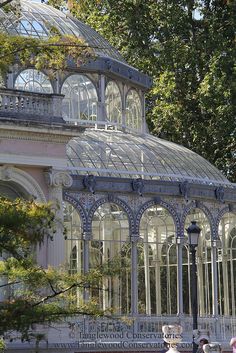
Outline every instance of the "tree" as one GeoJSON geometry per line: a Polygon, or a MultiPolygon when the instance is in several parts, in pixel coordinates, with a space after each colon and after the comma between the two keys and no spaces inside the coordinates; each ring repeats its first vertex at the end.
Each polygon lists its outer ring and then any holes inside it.
{"type": "Polygon", "coordinates": [[[78,314],[94,315],[96,316],[105,314],[98,307],[96,301],[92,301],[85,303],[78,303],[75,289],[83,290],[86,284],[86,288],[91,287],[96,287],[101,280],[102,272],[96,269],[85,275],[71,274],[63,267],[59,269],[51,268],[43,268],[38,265],[34,256],[36,247],[42,243],[48,237],[53,241],[53,230],[55,226],[54,212],[51,209],[50,204],[39,204],[33,201],[27,201],[19,199],[12,201],[4,198],[0,198],[0,252],[2,255],[0,263],[0,313],[1,317],[0,326],[0,336],[7,338],[11,337],[11,331],[18,331],[22,340],[29,340],[36,336],[32,328],[34,324],[48,324],[57,322],[66,317],[78,314]]]}
{"type": "MultiPolygon", "coordinates": [[[[236,121],[235,117],[236,111],[236,52],[235,41],[236,19],[236,3],[232,0],[151,0],[146,2],[139,0],[82,0],[78,1],[70,0],[68,5],[72,14],[93,27],[121,52],[128,62],[153,77],[154,81],[153,87],[147,98],[149,127],[154,134],[185,146],[200,154],[214,164],[232,181],[236,181],[236,121]]],[[[51,0],[52,4],[56,2],[51,0]]]]}

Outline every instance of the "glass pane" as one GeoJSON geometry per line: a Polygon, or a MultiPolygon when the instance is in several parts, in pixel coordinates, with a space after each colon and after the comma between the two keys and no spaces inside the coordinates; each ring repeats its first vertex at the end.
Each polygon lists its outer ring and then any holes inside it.
{"type": "Polygon", "coordinates": [[[126,101],[126,125],[132,129],[141,130],[142,124],[141,104],[140,99],[138,93],[134,90],[130,90],[127,96],[126,101]]]}
{"type": "Polygon", "coordinates": [[[218,247],[218,255],[217,262],[218,266],[219,284],[218,292],[219,300],[219,307],[220,315],[231,315],[235,316],[236,314],[235,306],[236,302],[236,280],[235,282],[236,274],[236,230],[235,226],[236,222],[236,215],[232,213],[228,212],[222,218],[220,222],[219,227],[220,247],[218,247]]]}
{"type": "Polygon", "coordinates": [[[27,91],[42,93],[51,93],[53,92],[52,87],[50,81],[47,76],[43,73],[34,69],[26,69],[19,74],[16,79],[14,87],[17,89],[27,91]]]}
{"type": "MultiPolygon", "coordinates": [[[[197,209],[192,209],[186,218],[184,227],[186,230],[193,220],[197,221],[197,225],[201,228],[201,231],[198,243],[196,257],[197,268],[198,294],[198,308],[200,316],[206,316],[212,314],[212,280],[211,257],[211,238],[210,225],[208,219],[201,209],[195,208],[197,209]]],[[[187,259],[186,256],[186,252],[183,264],[185,275],[188,271],[188,281],[186,277],[183,283],[183,290],[186,294],[189,290],[188,297],[191,298],[191,275],[192,263],[191,253],[187,259]]],[[[187,313],[191,312],[191,305],[189,308],[185,307],[183,312],[187,313]]],[[[187,232],[185,232],[186,241],[187,243],[187,232]]],[[[189,306],[191,303],[189,301],[189,306]]],[[[186,250],[189,252],[189,249],[186,250]]],[[[187,302],[184,303],[187,305],[187,302]]]]}
{"type": "Polygon", "coordinates": [[[72,165],[78,167],[78,170],[81,174],[80,167],[83,167],[83,173],[94,174],[102,176],[128,177],[133,179],[141,177],[145,179],[178,180],[187,180],[194,181],[198,183],[207,184],[213,180],[224,183],[229,183],[222,173],[207,161],[198,155],[183,147],[150,135],[140,136],[133,134],[126,134],[116,131],[93,130],[87,129],[80,138],[75,138],[69,142],[68,149],[68,156],[72,165]]]}
{"type": "Polygon", "coordinates": [[[176,299],[177,287],[177,261],[175,239],[175,228],[173,220],[169,212],[159,206],[153,206],[145,211],[142,217],[140,225],[140,235],[143,240],[138,246],[138,251],[139,297],[139,313],[148,315],[175,314],[177,313],[177,303],[176,299]]]}
{"type": "Polygon", "coordinates": [[[107,119],[111,122],[117,123],[121,125],[122,123],[122,105],[120,92],[118,87],[116,83],[112,81],[110,81],[107,86],[106,88],[105,97],[106,109],[107,119]]]}
{"type": "Polygon", "coordinates": [[[63,84],[61,93],[65,96],[63,100],[62,107],[62,112],[63,116],[66,121],[76,122],[80,120],[95,121],[97,120],[97,93],[95,88],[93,84],[87,77],[83,75],[79,75],[75,74],[68,77],[63,84]]]}
{"type": "Polygon", "coordinates": [[[101,266],[109,271],[112,270],[113,274],[107,276],[102,279],[99,288],[91,290],[92,298],[98,301],[100,307],[104,310],[111,308],[118,314],[126,314],[130,313],[131,293],[130,275],[131,269],[131,249],[130,245],[127,241],[129,234],[129,226],[127,216],[121,208],[114,204],[106,203],[98,208],[94,215],[92,226],[93,239],[90,243],[90,268],[96,268],[97,266],[101,266]]]}
{"type": "Polygon", "coordinates": [[[64,207],[64,225],[66,229],[65,244],[66,258],[66,262],[68,269],[71,274],[76,273],[83,273],[83,244],[81,232],[81,224],[80,217],[78,213],[73,206],[65,202],[64,207]]]}

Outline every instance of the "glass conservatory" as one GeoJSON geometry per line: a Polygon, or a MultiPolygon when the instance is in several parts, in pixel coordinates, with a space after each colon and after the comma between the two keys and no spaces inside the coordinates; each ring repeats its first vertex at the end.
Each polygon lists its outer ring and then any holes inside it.
{"type": "MultiPolygon", "coordinates": [[[[122,346],[123,351],[135,349],[134,342],[141,342],[143,351],[150,351],[157,348],[156,342],[162,343],[161,326],[167,323],[180,323],[183,327],[183,342],[192,345],[191,274],[192,264],[186,230],[193,219],[201,229],[197,250],[197,264],[198,320],[199,332],[206,332],[212,341],[220,342],[226,347],[231,337],[236,335],[236,186],[228,181],[222,173],[200,156],[184,147],[158,138],[149,134],[145,120],[145,94],[151,85],[150,77],[129,66],[117,51],[103,38],[91,28],[78,20],[45,4],[21,0],[20,18],[13,13],[0,10],[0,29],[9,34],[45,38],[50,34],[49,22],[63,34],[72,34],[85,40],[88,45],[94,48],[97,57],[80,68],[70,67],[52,79],[46,70],[42,73],[32,67],[20,68],[16,64],[8,74],[6,93],[15,97],[21,91],[23,106],[33,97],[38,110],[43,99],[43,111],[38,116],[36,124],[50,123],[53,130],[56,125],[52,119],[53,110],[47,110],[56,95],[57,101],[57,114],[55,118],[62,131],[72,128],[76,136],[69,141],[66,147],[67,163],[61,169],[71,177],[71,185],[64,184],[62,206],[67,235],[63,242],[63,264],[67,266],[69,272],[83,274],[100,266],[119,266],[116,274],[102,279],[99,288],[86,288],[78,294],[78,301],[88,301],[91,297],[103,311],[112,309],[113,319],[76,318],[73,327],[66,323],[61,332],[67,327],[69,331],[66,343],[79,342],[85,346],[76,346],[76,351],[109,350],[119,350],[115,343],[121,337],[127,341],[127,346],[122,346]],[[108,334],[100,339],[105,346],[93,346],[92,332],[97,338],[102,331],[108,334]],[[121,317],[126,317],[128,321],[117,323],[121,317]]],[[[26,109],[23,120],[33,119],[26,109]]],[[[1,103],[4,98],[4,91],[1,95],[1,103]]],[[[185,350],[191,346],[182,346],[185,350]]],[[[59,347],[63,351],[63,345],[59,347]]]]}

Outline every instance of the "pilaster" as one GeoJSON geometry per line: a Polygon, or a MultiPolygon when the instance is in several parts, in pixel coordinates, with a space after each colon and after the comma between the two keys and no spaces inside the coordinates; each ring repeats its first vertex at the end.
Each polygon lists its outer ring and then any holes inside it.
{"type": "Polygon", "coordinates": [[[63,171],[59,171],[54,169],[51,169],[45,172],[45,176],[46,182],[48,186],[49,199],[52,203],[52,206],[55,213],[55,218],[56,228],[55,233],[52,240],[48,239],[47,250],[47,265],[50,265],[56,267],[64,263],[65,259],[64,238],[64,225],[63,208],[63,204],[62,191],[63,187],[70,187],[72,184],[72,179],[68,172],[63,171]]]}

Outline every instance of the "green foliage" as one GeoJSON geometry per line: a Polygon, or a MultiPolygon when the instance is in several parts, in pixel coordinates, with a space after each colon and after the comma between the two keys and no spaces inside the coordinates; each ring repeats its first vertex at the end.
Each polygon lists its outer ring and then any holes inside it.
{"type": "Polygon", "coordinates": [[[223,0],[162,0],[158,1],[124,0],[83,0],[77,1],[69,0],[68,4],[73,15],[92,26],[113,44],[123,55],[128,62],[154,78],[154,85],[147,98],[148,108],[148,121],[151,131],[159,136],[184,145],[200,154],[218,167],[231,181],[236,181],[236,118],[236,48],[235,43],[236,21],[236,2],[223,0]]]}
{"type": "Polygon", "coordinates": [[[93,50],[86,45],[83,40],[70,35],[65,35],[63,36],[56,34],[54,29],[52,28],[53,35],[46,40],[41,40],[33,38],[28,38],[17,36],[9,36],[4,33],[0,33],[1,50],[0,53],[0,72],[3,76],[8,70],[9,66],[10,66],[17,62],[24,67],[34,66],[37,70],[47,69],[51,75],[56,71],[66,69],[69,60],[73,60],[75,66],[79,66],[87,61],[88,59],[93,57],[93,50]]]}
{"type": "Polygon", "coordinates": [[[51,208],[51,204],[40,204],[33,201],[19,200],[11,201],[5,198],[0,198],[0,250],[1,254],[0,269],[0,288],[2,297],[0,303],[0,335],[4,337],[9,337],[9,333],[13,331],[17,331],[21,334],[22,340],[32,340],[34,331],[33,324],[49,324],[57,322],[66,317],[81,314],[99,316],[105,314],[99,308],[95,299],[85,303],[78,301],[77,291],[85,288],[97,288],[103,275],[97,268],[85,275],[74,274],[70,274],[63,268],[42,268],[36,263],[35,254],[35,248],[48,238],[51,242],[55,227],[54,213],[51,208]]]}
{"type": "Polygon", "coordinates": [[[45,237],[53,235],[54,214],[48,205],[38,204],[33,201],[27,201],[19,199],[12,201],[4,198],[0,198],[0,253],[6,252],[18,259],[24,258],[28,253],[31,246],[42,243],[45,237]]]}

